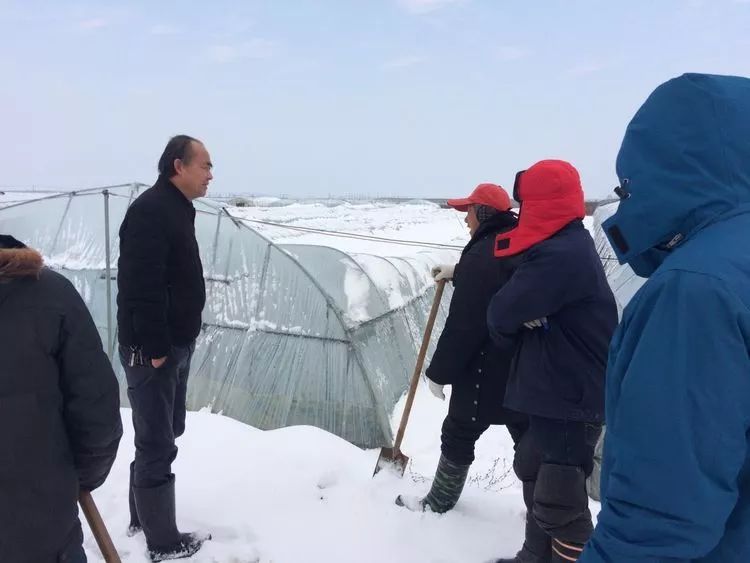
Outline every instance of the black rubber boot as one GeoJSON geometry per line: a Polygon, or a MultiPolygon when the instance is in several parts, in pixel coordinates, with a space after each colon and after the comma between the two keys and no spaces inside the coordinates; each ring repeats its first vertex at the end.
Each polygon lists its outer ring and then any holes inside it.
{"type": "Polygon", "coordinates": [[[553,464],[542,464],[539,471],[534,497],[533,512],[535,519],[552,539],[552,552],[550,561],[556,563],[576,561],[580,555],[593,530],[592,518],[588,506],[588,497],[586,489],[586,476],[583,467],[553,464]]]}
{"type": "Polygon", "coordinates": [[[129,500],[130,521],[126,533],[129,538],[141,532],[142,530],[136,506],[133,488],[134,486],[134,470],[135,462],[131,462],[130,467],[129,490],[128,500],[129,500]]]}
{"type": "Polygon", "coordinates": [[[552,563],[568,563],[572,561],[577,561],[583,551],[584,545],[570,542],[564,542],[554,539],[552,541],[552,557],[550,561],[552,563]]]}
{"type": "Polygon", "coordinates": [[[540,558],[523,550],[522,550],[517,553],[515,557],[511,558],[504,558],[495,560],[494,563],[551,563],[552,560],[548,557],[549,558],[540,558]]]}
{"type": "Polygon", "coordinates": [[[467,477],[470,465],[462,465],[456,464],[451,461],[445,456],[441,455],[432,486],[428,494],[424,500],[426,506],[429,506],[432,511],[438,513],[444,513],[454,508],[459,499],[464,487],[467,477]]]}
{"type": "Polygon", "coordinates": [[[525,530],[525,539],[521,550],[512,558],[498,559],[496,563],[549,563],[551,559],[551,537],[539,526],[534,518],[531,510],[533,506],[534,490],[536,485],[536,481],[525,481],[522,483],[524,501],[527,507],[526,523],[525,530]]]}
{"type": "Polygon", "coordinates": [[[152,562],[156,562],[186,558],[190,557],[199,551],[204,541],[211,539],[210,535],[206,537],[201,536],[194,533],[180,533],[180,541],[167,547],[155,548],[149,548],[149,556],[152,562]]]}
{"type": "Polygon", "coordinates": [[[533,513],[536,521],[552,538],[569,545],[582,545],[587,542],[593,531],[592,517],[588,507],[588,497],[586,489],[586,478],[583,467],[553,464],[542,464],[538,476],[534,496],[533,513]]]}
{"type": "Polygon", "coordinates": [[[556,560],[552,559],[550,542],[551,543],[550,537],[540,529],[531,516],[527,514],[526,535],[523,547],[513,558],[503,558],[496,560],[496,563],[549,563],[556,560]]]}
{"type": "Polygon", "coordinates": [[[204,541],[210,539],[210,534],[180,533],[177,528],[176,523],[175,490],[174,475],[171,480],[161,486],[150,488],[142,488],[134,487],[135,499],[137,507],[137,512],[146,537],[148,550],[151,561],[156,562],[190,557],[200,549],[204,541]]]}
{"type": "Polygon", "coordinates": [[[452,462],[445,456],[441,455],[432,486],[426,497],[414,503],[409,501],[406,497],[399,495],[396,500],[396,504],[416,511],[429,509],[433,512],[442,514],[452,509],[456,504],[465,485],[470,465],[459,465],[452,462]]]}

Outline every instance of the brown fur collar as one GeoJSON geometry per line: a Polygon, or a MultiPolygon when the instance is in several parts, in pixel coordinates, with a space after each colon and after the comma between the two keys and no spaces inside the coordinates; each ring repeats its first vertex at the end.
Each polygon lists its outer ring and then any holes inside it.
{"type": "Polygon", "coordinates": [[[0,248],[0,282],[23,277],[37,277],[43,266],[43,260],[41,255],[35,250],[28,248],[0,248]]]}

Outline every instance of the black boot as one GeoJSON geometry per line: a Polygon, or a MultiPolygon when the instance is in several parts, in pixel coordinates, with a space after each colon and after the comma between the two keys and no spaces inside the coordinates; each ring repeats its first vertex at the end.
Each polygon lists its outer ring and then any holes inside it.
{"type": "Polygon", "coordinates": [[[588,506],[585,471],[582,467],[552,464],[542,464],[538,476],[534,502],[534,518],[552,538],[552,563],[576,561],[580,555],[593,530],[592,518],[588,506]]]}
{"type": "MultiPolygon", "coordinates": [[[[522,549],[522,550],[517,553],[515,557],[511,558],[504,558],[495,560],[494,563],[550,563],[553,561],[549,558],[540,558],[522,549]]],[[[555,563],[558,561],[554,559],[555,563]]]]}
{"type": "Polygon", "coordinates": [[[177,528],[176,523],[175,492],[174,475],[171,480],[163,485],[151,488],[144,488],[134,487],[135,498],[138,514],[146,537],[149,554],[151,561],[156,562],[190,557],[200,549],[204,541],[210,539],[210,535],[201,535],[193,533],[180,533],[177,528]]]}
{"type": "Polygon", "coordinates": [[[592,517],[588,507],[588,496],[586,490],[586,479],[584,471],[581,467],[555,464],[542,464],[539,472],[535,491],[533,513],[537,522],[551,536],[568,545],[577,546],[585,544],[593,532],[592,517]]]}
{"type": "Polygon", "coordinates": [[[416,511],[429,509],[433,512],[442,514],[452,509],[456,504],[460,496],[466,481],[470,465],[461,465],[453,463],[445,456],[441,455],[432,486],[426,497],[415,502],[401,495],[396,500],[396,504],[416,511]]]}
{"type": "Polygon", "coordinates": [[[527,510],[525,532],[525,539],[521,550],[512,558],[498,559],[496,563],[549,563],[551,558],[551,538],[537,523],[533,516],[531,509],[533,505],[534,491],[536,485],[536,481],[523,481],[523,495],[527,510]]]}
{"type": "Polygon", "coordinates": [[[526,533],[525,540],[522,549],[512,558],[502,558],[497,560],[496,563],[549,563],[557,559],[551,559],[550,537],[533,521],[533,517],[527,514],[526,533]]]}
{"type": "Polygon", "coordinates": [[[550,563],[568,563],[572,561],[576,561],[581,554],[585,545],[571,542],[565,542],[554,539],[552,541],[552,558],[550,559],[550,563]]]}
{"type": "Polygon", "coordinates": [[[131,462],[130,467],[129,490],[128,501],[129,499],[130,522],[126,533],[128,537],[132,537],[142,531],[142,528],[138,516],[133,489],[134,483],[134,470],[135,462],[131,462]]]}

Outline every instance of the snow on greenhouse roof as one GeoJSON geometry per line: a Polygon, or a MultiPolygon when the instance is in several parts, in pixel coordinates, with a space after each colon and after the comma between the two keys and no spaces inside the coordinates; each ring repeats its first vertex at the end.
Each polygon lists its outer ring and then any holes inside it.
{"type": "Polygon", "coordinates": [[[463,215],[451,209],[444,209],[431,202],[416,200],[405,203],[379,202],[344,202],[332,200],[320,202],[295,202],[282,206],[278,205],[228,208],[232,215],[243,219],[260,233],[279,244],[310,244],[330,246],[346,252],[373,254],[383,256],[410,256],[429,249],[428,245],[448,245],[462,248],[469,239],[467,227],[463,222],[463,215]],[[363,238],[336,237],[336,233],[358,235],[363,238]],[[396,241],[406,241],[413,244],[400,244],[396,241]],[[391,239],[389,243],[378,239],[391,239]]]}

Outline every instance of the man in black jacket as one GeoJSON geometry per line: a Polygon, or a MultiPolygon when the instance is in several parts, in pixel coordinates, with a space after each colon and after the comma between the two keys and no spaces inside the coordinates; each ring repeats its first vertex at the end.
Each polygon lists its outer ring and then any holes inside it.
{"type": "Polygon", "coordinates": [[[510,279],[490,301],[487,318],[492,337],[501,346],[514,346],[516,350],[505,396],[505,407],[529,414],[529,428],[516,448],[514,469],[522,483],[527,512],[526,540],[522,549],[513,559],[500,559],[499,563],[541,563],[576,560],[593,529],[586,491],[586,477],[592,472],[594,450],[604,416],[604,379],[609,343],[617,322],[616,304],[592,238],[582,223],[585,212],[583,193],[577,170],[565,161],[549,160],[539,162],[517,176],[514,196],[521,204],[518,228],[497,236],[494,255],[501,260],[519,256],[520,262],[510,279]]]}
{"type": "Polygon", "coordinates": [[[450,206],[467,214],[465,219],[472,237],[464,249],[457,265],[441,265],[433,269],[434,280],[453,279],[454,290],[447,319],[426,374],[431,391],[439,398],[445,399],[442,391],[443,385],[452,385],[452,391],[448,414],[443,423],[441,439],[441,456],[431,489],[425,498],[416,500],[400,495],[396,502],[414,510],[429,510],[442,514],[454,507],[463,489],[474,454],[475,441],[493,424],[506,424],[515,441],[526,427],[526,416],[506,409],[502,406],[513,349],[503,349],[494,344],[490,337],[486,321],[486,311],[491,298],[508,281],[518,259],[497,260],[493,254],[496,235],[516,227],[517,217],[512,213],[509,195],[495,184],[480,184],[468,198],[447,201],[450,206]]]}
{"type": "Polygon", "coordinates": [[[0,418],[0,560],[4,563],[86,563],[76,502],[80,491],[93,491],[104,482],[115,459],[122,432],[117,381],[92,318],[80,296],[66,278],[43,267],[41,255],[9,236],[0,234],[0,418]]]}
{"type": "Polygon", "coordinates": [[[131,535],[143,529],[151,558],[155,561],[188,557],[199,550],[206,536],[179,532],[176,525],[175,506],[175,479],[170,467],[177,454],[175,439],[183,434],[185,427],[187,382],[194,345],[201,328],[201,316],[205,301],[205,288],[194,224],[195,212],[192,200],[205,195],[212,176],[210,157],[202,142],[181,134],[169,141],[159,162],[159,177],[155,185],[136,199],[128,210],[120,229],[120,256],[118,266],[118,326],[120,359],[126,372],[129,399],[133,410],[136,453],[131,469],[129,498],[131,518],[129,531],[131,535]]]}

